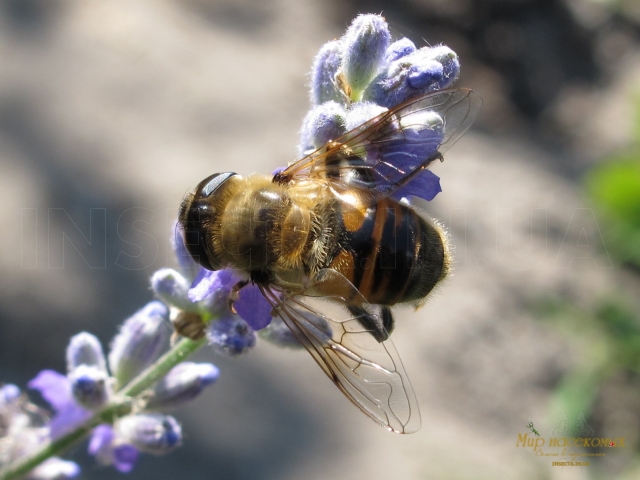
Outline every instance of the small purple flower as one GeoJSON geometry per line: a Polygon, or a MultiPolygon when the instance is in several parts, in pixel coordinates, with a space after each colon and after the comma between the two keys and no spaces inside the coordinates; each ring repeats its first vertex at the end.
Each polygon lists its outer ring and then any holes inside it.
{"type": "Polygon", "coordinates": [[[56,439],[73,429],[87,420],[92,416],[92,412],[83,408],[76,403],[72,393],[71,383],[66,376],[51,370],[43,370],[34,379],[29,382],[29,388],[38,390],[44,399],[52,406],[56,413],[49,423],[49,433],[52,439],[56,439]]]}
{"type": "Polygon", "coordinates": [[[219,353],[229,356],[236,356],[245,353],[256,345],[256,335],[252,328],[240,317],[235,316],[230,318],[221,319],[212,323],[207,330],[207,337],[210,345],[219,353]]]}
{"type": "Polygon", "coordinates": [[[342,54],[341,73],[345,82],[349,88],[348,92],[353,100],[360,100],[361,94],[374,77],[384,61],[387,50],[391,42],[391,36],[386,21],[380,15],[366,14],[357,16],[348,28],[341,40],[342,46],[342,54]]]}
{"type": "Polygon", "coordinates": [[[93,430],[88,449],[89,454],[95,457],[100,464],[105,466],[112,465],[121,473],[128,473],[133,469],[137,461],[139,455],[139,451],[135,446],[125,443],[118,439],[112,426],[104,424],[98,426],[93,430]]]}

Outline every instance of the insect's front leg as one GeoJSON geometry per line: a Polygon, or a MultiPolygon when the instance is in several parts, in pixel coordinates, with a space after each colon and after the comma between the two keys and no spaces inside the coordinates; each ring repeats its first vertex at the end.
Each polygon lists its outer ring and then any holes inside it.
{"type": "Polygon", "coordinates": [[[238,314],[234,307],[234,303],[238,300],[240,290],[249,284],[249,280],[241,280],[235,284],[232,288],[230,293],[228,302],[230,310],[235,314],[238,314]]]}

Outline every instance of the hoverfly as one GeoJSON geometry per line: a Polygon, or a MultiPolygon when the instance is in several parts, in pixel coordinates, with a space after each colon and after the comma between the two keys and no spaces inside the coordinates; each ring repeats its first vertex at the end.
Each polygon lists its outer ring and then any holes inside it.
{"type": "Polygon", "coordinates": [[[254,175],[244,178],[234,173],[217,173],[205,179],[182,201],[179,222],[189,254],[203,267],[212,271],[230,267],[247,278],[236,287],[240,289],[250,281],[256,284],[278,314],[326,374],[349,399],[374,421],[394,432],[409,433],[419,429],[420,419],[417,401],[396,349],[389,338],[394,324],[390,306],[397,304],[421,305],[437,283],[447,275],[450,261],[445,236],[440,226],[423,217],[398,196],[452,145],[470,127],[482,103],[480,97],[469,89],[450,89],[422,95],[371,119],[272,176],[254,175]],[[341,320],[326,313],[319,299],[346,307],[347,318],[341,320]]]}

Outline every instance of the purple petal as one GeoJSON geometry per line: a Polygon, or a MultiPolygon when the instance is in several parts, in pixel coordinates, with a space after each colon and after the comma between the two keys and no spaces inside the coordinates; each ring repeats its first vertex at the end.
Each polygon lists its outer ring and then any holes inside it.
{"type": "Polygon", "coordinates": [[[93,429],[91,438],[88,447],[88,453],[93,456],[99,455],[111,446],[114,436],[114,432],[112,427],[106,424],[102,424],[93,429]]]}
{"type": "Polygon", "coordinates": [[[92,413],[79,406],[73,398],[70,381],[63,375],[57,372],[50,370],[43,370],[27,385],[31,388],[39,391],[42,396],[54,409],[56,413],[49,423],[50,435],[54,439],[59,437],[71,430],[86,420],[91,417],[92,413]]]}
{"type": "Polygon", "coordinates": [[[116,469],[117,470],[122,473],[128,473],[133,469],[137,461],[139,454],[138,449],[132,445],[124,444],[116,447],[113,452],[113,464],[116,469]]]}
{"type": "Polygon", "coordinates": [[[235,283],[241,279],[232,270],[227,269],[216,271],[212,271],[201,268],[188,293],[188,298],[193,302],[198,302],[208,297],[215,291],[223,289],[227,290],[227,295],[235,283]]]}
{"type": "Polygon", "coordinates": [[[399,189],[391,196],[395,199],[398,200],[404,197],[414,196],[430,201],[439,193],[442,191],[439,177],[429,170],[424,170],[419,174],[410,181],[410,182],[399,189]]]}
{"type": "Polygon", "coordinates": [[[97,427],[93,430],[88,449],[89,454],[96,457],[96,460],[103,465],[113,465],[119,472],[124,473],[130,472],[133,468],[137,460],[139,451],[133,445],[125,444],[113,445],[116,437],[113,427],[109,425],[104,424],[97,427]]]}
{"type": "Polygon", "coordinates": [[[70,403],[74,403],[70,383],[66,376],[52,370],[43,370],[33,379],[28,384],[29,388],[38,390],[42,396],[56,411],[67,406],[70,403]]]}
{"type": "Polygon", "coordinates": [[[83,423],[92,416],[92,412],[81,407],[74,403],[68,405],[66,408],[59,410],[49,423],[50,435],[51,439],[57,439],[83,423]]]}
{"type": "Polygon", "coordinates": [[[248,285],[240,291],[238,300],[234,303],[234,307],[237,313],[255,330],[259,330],[265,327],[270,323],[272,318],[271,313],[272,307],[262,294],[256,285],[248,285]]]}

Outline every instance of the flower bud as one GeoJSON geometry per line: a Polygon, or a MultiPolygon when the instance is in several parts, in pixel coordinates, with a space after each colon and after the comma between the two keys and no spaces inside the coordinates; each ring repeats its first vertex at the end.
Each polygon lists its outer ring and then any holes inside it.
{"type": "Polygon", "coordinates": [[[171,237],[171,245],[181,270],[186,276],[192,279],[196,276],[201,266],[195,262],[185,246],[183,233],[178,222],[176,221],[173,227],[173,234],[171,237]]]}
{"type": "Polygon", "coordinates": [[[74,462],[66,461],[56,457],[51,457],[33,469],[26,477],[27,480],[63,480],[77,477],[80,473],[80,467],[74,462]]]}
{"type": "Polygon", "coordinates": [[[114,430],[110,425],[103,424],[94,428],[91,437],[88,448],[88,453],[96,458],[99,463],[104,466],[113,465],[115,469],[122,473],[130,472],[134,467],[138,457],[138,449],[132,445],[123,443],[118,439],[114,430]]]}
{"type": "Polygon", "coordinates": [[[362,93],[378,72],[384,61],[386,52],[391,40],[391,36],[386,21],[379,15],[367,14],[356,17],[342,38],[342,57],[341,72],[343,79],[349,87],[351,100],[359,101],[362,93]]]}
{"type": "Polygon", "coordinates": [[[99,408],[107,404],[111,395],[110,380],[106,372],[95,366],[82,364],[70,372],[68,376],[71,386],[72,394],[77,402],[84,407],[94,410],[99,408]]]}
{"type": "Polygon", "coordinates": [[[7,384],[0,387],[0,408],[13,404],[20,398],[21,392],[17,386],[13,384],[7,384]]]}
{"type": "Polygon", "coordinates": [[[121,437],[128,443],[132,444],[141,451],[148,453],[159,455],[167,453],[180,445],[182,441],[182,433],[181,428],[177,421],[171,416],[158,414],[142,414],[126,416],[116,422],[115,428],[121,437]]]}
{"type": "Polygon", "coordinates": [[[377,116],[387,111],[387,109],[381,106],[371,102],[359,102],[352,105],[351,109],[347,112],[346,123],[346,128],[348,132],[377,116]]]}
{"type": "Polygon", "coordinates": [[[258,335],[262,338],[281,347],[299,349],[303,347],[291,330],[280,317],[275,317],[267,327],[259,331],[258,335]]]}
{"type": "Polygon", "coordinates": [[[397,60],[388,64],[369,85],[364,93],[363,98],[388,108],[396,106],[412,98],[451,86],[457,79],[460,67],[457,55],[452,50],[445,46],[426,47],[401,57],[397,60]]]}
{"type": "Polygon", "coordinates": [[[211,363],[203,363],[183,362],[172,369],[155,387],[153,395],[147,403],[146,408],[156,410],[178,406],[196,397],[203,391],[205,387],[216,382],[219,376],[219,369],[211,363]]]}
{"type": "Polygon", "coordinates": [[[165,303],[176,307],[182,310],[193,311],[197,306],[188,297],[188,292],[190,288],[190,282],[178,272],[169,268],[162,268],[154,273],[151,278],[151,285],[157,297],[165,303]]]}
{"type": "Polygon", "coordinates": [[[166,346],[171,333],[168,324],[168,308],[160,302],[155,301],[149,303],[142,309],[129,318],[121,327],[120,331],[113,341],[109,355],[109,365],[112,373],[116,379],[118,388],[122,387],[130,381],[158,358],[166,346]]]}
{"type": "Polygon", "coordinates": [[[319,105],[328,101],[335,101],[340,102],[344,101],[343,97],[336,87],[335,78],[340,66],[341,59],[340,55],[341,45],[339,41],[333,41],[324,45],[314,59],[311,75],[311,90],[310,92],[312,104],[319,105]]]}
{"type": "Polygon", "coordinates": [[[66,351],[67,369],[69,373],[81,365],[89,365],[97,367],[100,370],[107,372],[106,365],[106,361],[100,341],[93,335],[86,332],[82,332],[72,337],[66,351]]]}
{"type": "Polygon", "coordinates": [[[245,353],[256,345],[256,334],[247,323],[241,318],[237,316],[233,316],[212,322],[207,331],[207,335],[209,343],[217,352],[230,356],[235,356],[245,353]]]}
{"type": "Polygon", "coordinates": [[[301,157],[310,153],[323,146],[331,140],[336,140],[346,132],[345,128],[346,112],[340,104],[334,101],[328,101],[310,110],[303,121],[303,125],[300,134],[299,155],[301,157]]]}
{"type": "Polygon", "coordinates": [[[389,64],[390,63],[416,51],[415,45],[412,41],[405,37],[392,43],[387,50],[385,56],[385,63],[389,64]]]}

